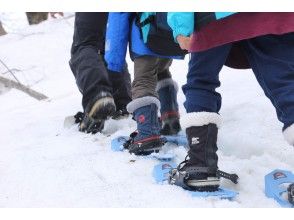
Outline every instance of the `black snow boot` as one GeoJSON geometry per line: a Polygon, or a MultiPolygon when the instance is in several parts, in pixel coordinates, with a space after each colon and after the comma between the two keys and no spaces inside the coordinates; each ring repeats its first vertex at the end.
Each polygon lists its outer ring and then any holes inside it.
{"type": "Polygon", "coordinates": [[[235,174],[229,174],[222,171],[218,170],[218,157],[216,153],[218,149],[217,146],[217,137],[218,129],[216,124],[209,123],[211,124],[199,126],[193,126],[186,129],[187,138],[190,149],[186,158],[182,163],[180,163],[176,169],[171,170],[170,174],[169,183],[181,186],[185,189],[195,191],[217,191],[219,187],[220,183],[220,176],[231,180],[232,182],[237,183],[238,176],[235,174]]]}
{"type": "Polygon", "coordinates": [[[94,134],[103,130],[104,126],[105,120],[112,116],[116,109],[114,101],[112,96],[109,92],[101,91],[99,94],[92,99],[90,101],[87,105],[84,112],[84,116],[79,126],[80,131],[88,133],[92,133],[94,134]]]}
{"type": "Polygon", "coordinates": [[[218,157],[216,153],[217,149],[217,135],[218,129],[215,124],[210,124],[206,125],[200,126],[195,126],[187,128],[186,131],[188,142],[190,148],[187,156],[185,160],[179,165],[177,169],[171,171],[170,182],[172,184],[179,185],[186,189],[200,191],[214,191],[218,190],[220,181],[217,175],[217,169],[218,157]]]}

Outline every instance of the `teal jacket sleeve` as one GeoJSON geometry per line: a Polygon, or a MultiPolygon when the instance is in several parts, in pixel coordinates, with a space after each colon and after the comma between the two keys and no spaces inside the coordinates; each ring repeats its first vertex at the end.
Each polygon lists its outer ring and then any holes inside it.
{"type": "Polygon", "coordinates": [[[194,12],[169,12],[167,16],[167,21],[173,32],[173,35],[176,42],[177,42],[176,38],[178,35],[189,36],[194,32],[194,12]]]}

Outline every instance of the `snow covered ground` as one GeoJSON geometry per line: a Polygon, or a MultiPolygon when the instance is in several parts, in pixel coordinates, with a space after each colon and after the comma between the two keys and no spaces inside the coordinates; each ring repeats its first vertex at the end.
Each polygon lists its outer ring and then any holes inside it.
{"type": "MultiPolygon", "coordinates": [[[[266,198],[264,192],[264,175],[277,168],[293,170],[294,164],[294,149],[285,142],[281,132],[282,124],[277,121],[274,109],[259,87],[251,70],[240,71],[223,68],[221,75],[222,84],[220,91],[223,95],[223,106],[221,112],[223,119],[223,126],[219,133],[219,166],[223,171],[239,173],[240,181],[237,186],[223,180],[223,185],[241,192],[235,201],[193,198],[179,187],[155,184],[151,174],[153,166],[159,162],[149,159],[141,159],[126,152],[120,153],[111,152],[110,139],[120,134],[127,135],[135,129],[135,124],[131,118],[119,121],[109,121],[103,134],[90,135],[78,132],[77,126],[67,129],[63,127],[64,118],[81,110],[81,97],[68,64],[73,31],[73,18],[67,19],[50,20],[39,25],[27,28],[20,33],[13,33],[0,37],[0,58],[12,69],[20,70],[14,72],[23,83],[48,96],[48,101],[38,101],[17,90],[5,90],[0,88],[0,207],[233,207],[280,207],[274,200],[266,198]]],[[[175,61],[171,68],[174,78],[180,85],[184,85],[188,59],[184,61],[175,61]]],[[[183,107],[184,97],[181,91],[178,95],[181,113],[185,112],[183,107]]],[[[179,155],[178,162],[182,160],[186,153],[182,147],[175,151],[179,155]]],[[[0,65],[1,76],[11,77],[4,67],[0,65]]],[[[131,73],[133,64],[128,60],[131,73]]]]}

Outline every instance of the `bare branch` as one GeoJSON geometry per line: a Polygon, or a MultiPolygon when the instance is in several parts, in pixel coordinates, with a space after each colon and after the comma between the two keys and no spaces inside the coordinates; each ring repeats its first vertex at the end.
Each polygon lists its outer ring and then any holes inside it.
{"type": "Polygon", "coordinates": [[[18,82],[16,82],[12,80],[8,79],[4,77],[0,76],[0,82],[2,82],[6,87],[10,88],[14,88],[19,90],[40,101],[41,100],[48,99],[48,97],[47,96],[32,89],[18,82]]]}

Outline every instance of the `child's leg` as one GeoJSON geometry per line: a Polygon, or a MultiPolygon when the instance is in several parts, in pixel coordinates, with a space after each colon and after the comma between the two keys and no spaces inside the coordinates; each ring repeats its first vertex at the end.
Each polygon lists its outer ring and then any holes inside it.
{"type": "Polygon", "coordinates": [[[270,99],[276,110],[278,119],[284,124],[283,130],[286,139],[292,146],[294,143],[294,125],[293,127],[294,119],[294,33],[291,33],[283,35],[268,35],[259,37],[245,41],[244,44],[248,58],[256,77],[259,83],[263,89],[267,97],[270,99]]]}
{"type": "Polygon", "coordinates": [[[155,90],[157,81],[157,72],[158,58],[150,56],[141,56],[134,59],[134,79],[132,83],[132,98],[133,100],[139,98],[147,96],[149,96],[157,98],[157,94],[155,90]]]}
{"type": "Polygon", "coordinates": [[[157,78],[157,74],[158,58],[149,56],[142,56],[134,59],[134,80],[132,84],[132,96],[133,100],[127,106],[127,110],[132,113],[137,123],[137,127],[138,133],[133,139],[132,143],[128,147],[130,153],[141,154],[147,154],[151,153],[156,150],[160,149],[162,145],[159,132],[160,132],[158,117],[158,110],[160,107],[160,103],[157,97],[156,88],[157,78]]]}
{"type": "Polygon", "coordinates": [[[219,73],[226,60],[231,47],[231,44],[201,52],[191,54],[191,59],[189,63],[189,71],[187,77],[187,84],[183,86],[183,90],[186,97],[185,107],[188,114],[181,116],[181,126],[185,129],[189,146],[188,157],[177,170],[173,174],[170,182],[190,190],[207,191],[217,190],[219,186],[219,179],[217,175],[218,164],[217,147],[217,139],[218,129],[221,120],[218,112],[221,106],[221,95],[214,90],[220,86],[219,73]]]}
{"type": "Polygon", "coordinates": [[[162,127],[161,132],[162,135],[172,135],[177,134],[180,130],[179,116],[179,112],[177,98],[178,86],[176,82],[172,78],[169,68],[172,62],[172,59],[168,59],[160,58],[158,66],[158,70],[156,91],[157,91],[161,106],[160,110],[162,127]]]}
{"type": "Polygon", "coordinates": [[[218,113],[220,109],[221,105],[221,97],[219,93],[214,90],[220,86],[219,73],[223,66],[225,62],[229,52],[231,48],[230,44],[208,50],[203,52],[193,53],[191,54],[191,58],[189,64],[189,69],[187,77],[187,83],[183,87],[183,91],[186,97],[186,101],[184,104],[187,112],[198,112],[202,111],[218,113]]]}

